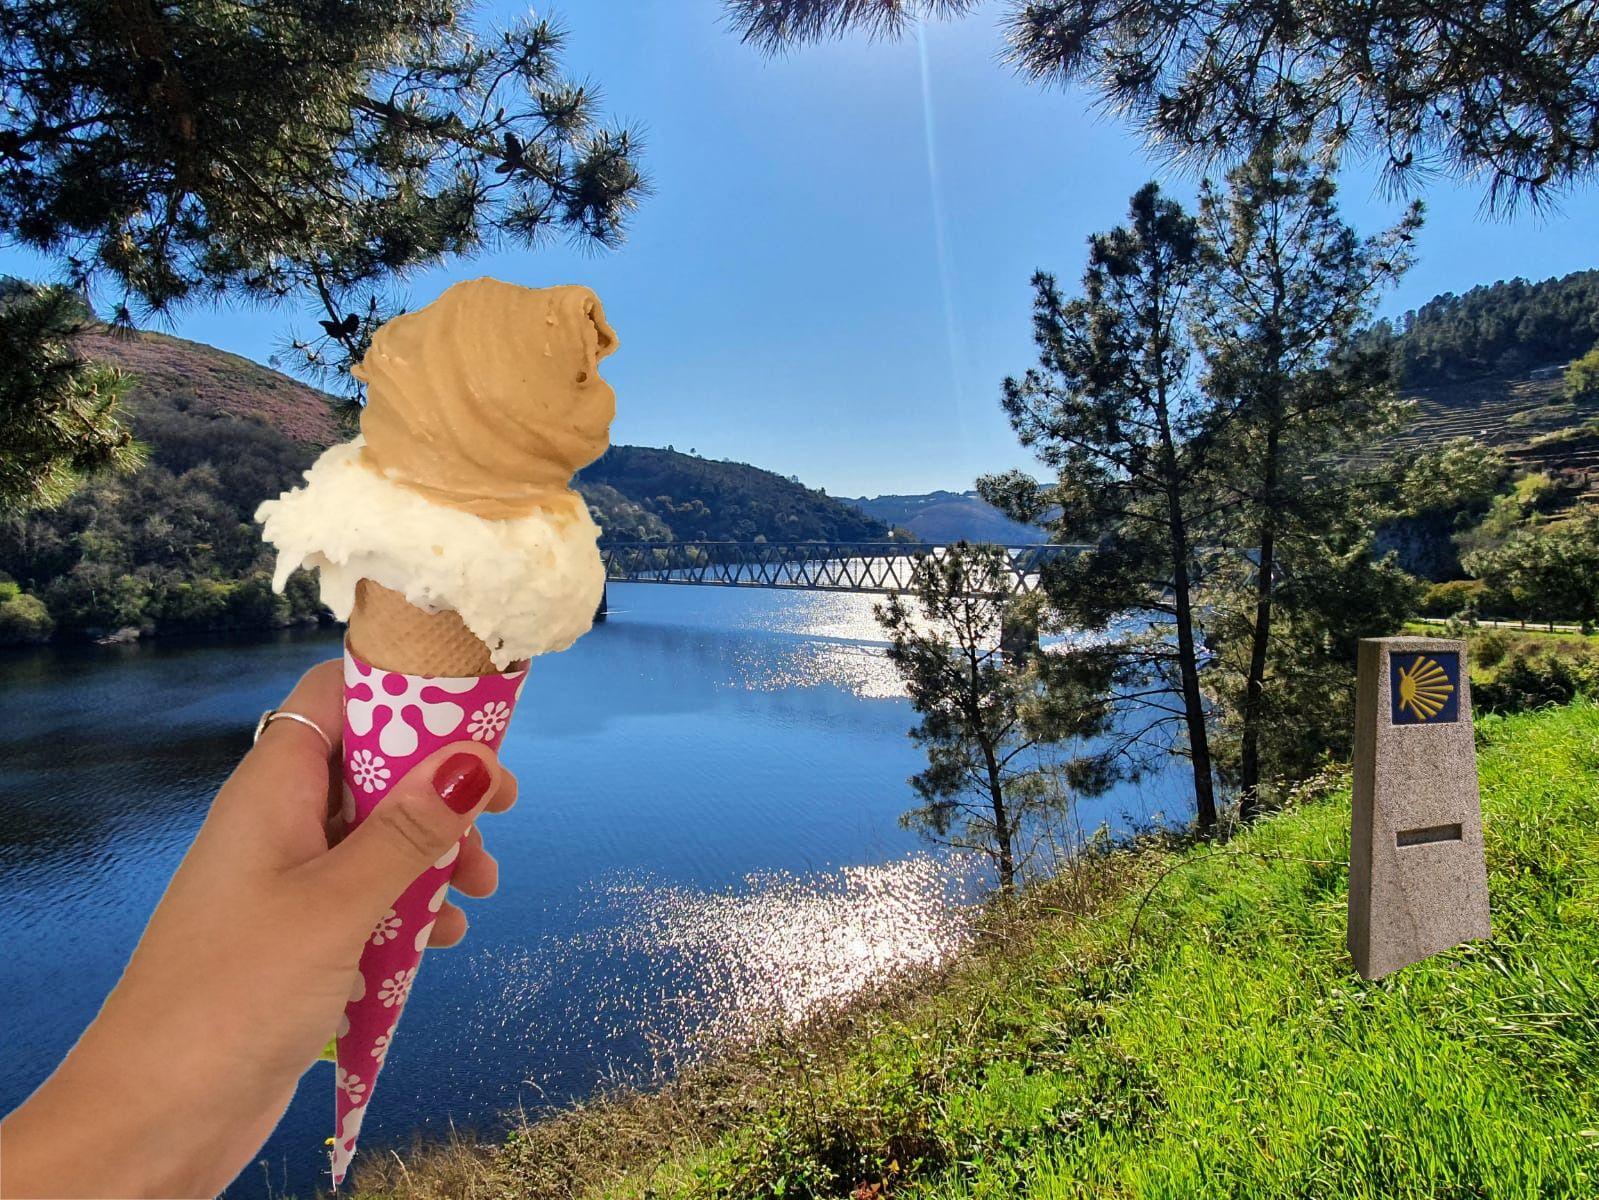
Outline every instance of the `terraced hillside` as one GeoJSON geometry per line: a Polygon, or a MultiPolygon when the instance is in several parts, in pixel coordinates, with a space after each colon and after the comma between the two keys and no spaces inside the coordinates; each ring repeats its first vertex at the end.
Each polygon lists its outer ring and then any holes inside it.
{"type": "Polygon", "coordinates": [[[1503,449],[1513,461],[1524,468],[1545,471],[1556,479],[1568,504],[1589,496],[1599,500],[1599,410],[1577,406],[1565,400],[1560,379],[1520,379],[1482,379],[1410,391],[1405,395],[1417,403],[1416,415],[1406,428],[1382,445],[1376,453],[1386,457],[1403,456],[1462,436],[1503,449]]]}

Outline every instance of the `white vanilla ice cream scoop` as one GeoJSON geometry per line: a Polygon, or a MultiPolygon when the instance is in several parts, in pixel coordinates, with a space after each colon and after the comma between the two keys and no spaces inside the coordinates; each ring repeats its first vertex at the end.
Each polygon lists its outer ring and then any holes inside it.
{"type": "Polygon", "coordinates": [[[455,284],[432,304],[384,324],[355,374],[369,385],[361,436],[326,451],[306,473],[304,484],[260,505],[255,517],[279,555],[273,585],[279,591],[300,565],[318,569],[322,599],[339,619],[348,620],[361,578],[398,592],[424,612],[452,610],[485,646],[497,668],[569,645],[588,630],[603,593],[604,573],[597,547],[598,531],[581,497],[569,487],[572,474],[605,451],[615,397],[597,365],[618,343],[593,292],[576,286],[534,289],[483,279],[455,284]]]}

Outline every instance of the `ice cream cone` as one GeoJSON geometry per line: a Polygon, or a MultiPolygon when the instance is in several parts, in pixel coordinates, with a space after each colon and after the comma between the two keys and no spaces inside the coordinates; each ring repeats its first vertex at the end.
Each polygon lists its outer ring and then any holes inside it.
{"type": "MultiPolygon", "coordinates": [[[[597,527],[570,479],[605,450],[616,399],[598,366],[618,345],[595,293],[580,285],[532,289],[481,278],[456,284],[431,304],[384,323],[354,374],[368,387],[360,437],[327,449],[306,473],[304,484],[258,506],[264,535],[279,551],[273,586],[281,592],[298,566],[317,569],[321,598],[337,618],[347,620],[343,757],[344,815],[353,829],[409,770],[439,747],[470,739],[497,750],[532,656],[565,649],[588,630],[605,590],[597,527]]],[[[376,1079],[459,856],[458,843],[406,889],[371,933],[336,1041],[337,1101],[332,1177],[337,1186],[347,1169],[376,1079]]]]}
{"type": "Polygon", "coordinates": [[[357,584],[355,603],[348,622],[347,641],[357,657],[371,665],[412,675],[475,676],[497,673],[487,646],[467,628],[458,614],[449,610],[429,612],[409,603],[401,593],[364,579],[357,584]]]}
{"type": "MultiPolygon", "coordinates": [[[[359,585],[346,640],[343,742],[344,815],[351,828],[363,822],[412,766],[451,741],[479,741],[497,750],[525,678],[525,667],[496,673],[485,644],[470,633],[455,612],[429,612],[409,604],[401,594],[363,579],[359,585]]],[[[361,1124],[459,856],[459,842],[405,889],[369,936],[336,1041],[336,1118],[332,1162],[333,1186],[341,1183],[355,1149],[361,1124]]]]}

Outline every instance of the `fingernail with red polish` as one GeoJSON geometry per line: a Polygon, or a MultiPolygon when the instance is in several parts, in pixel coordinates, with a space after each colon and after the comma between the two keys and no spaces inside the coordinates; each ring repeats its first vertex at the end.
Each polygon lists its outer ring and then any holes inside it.
{"type": "Polygon", "coordinates": [[[465,814],[474,808],[490,788],[493,776],[479,756],[468,753],[458,753],[445,760],[434,774],[433,785],[440,798],[456,813],[465,814]]]}

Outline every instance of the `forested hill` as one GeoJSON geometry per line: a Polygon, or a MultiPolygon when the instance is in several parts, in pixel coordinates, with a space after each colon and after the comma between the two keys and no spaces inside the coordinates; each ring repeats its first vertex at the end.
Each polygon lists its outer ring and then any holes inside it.
{"type": "Polygon", "coordinates": [[[1396,322],[1380,322],[1373,335],[1393,341],[1399,357],[1402,387],[1420,389],[1486,378],[1513,379],[1540,367],[1563,364],[1584,354],[1599,341],[1599,270],[1587,270],[1534,283],[1520,278],[1476,287],[1461,295],[1446,292],[1404,315],[1396,322]]]}
{"type": "MultiPolygon", "coordinates": [[[[0,522],[0,645],[57,636],[101,636],[119,631],[160,632],[259,627],[315,618],[320,610],[308,578],[298,575],[285,598],[270,593],[271,560],[251,519],[258,502],[294,484],[319,451],[344,436],[331,398],[266,367],[207,346],[152,332],[117,335],[101,330],[78,339],[82,355],[122,367],[134,380],[124,405],[127,419],[150,453],[148,464],[131,476],[102,479],[84,487],[57,510],[0,522]]],[[[887,526],[817,491],[759,468],[641,447],[616,447],[578,482],[607,537],[623,540],[859,540],[885,537],[887,526]]]]}
{"type": "MultiPolygon", "coordinates": [[[[332,398],[272,369],[205,345],[149,331],[130,335],[90,334],[81,339],[84,356],[113,362],[127,371],[135,382],[127,402],[137,434],[152,448],[154,461],[180,472],[206,461],[231,474],[260,457],[267,444],[279,450],[269,457],[301,472],[316,452],[343,436],[332,398]]],[[[579,475],[578,484],[608,537],[620,540],[869,540],[887,536],[888,526],[844,502],[772,472],[742,463],[706,459],[668,449],[617,445],[579,475]]],[[[269,478],[252,476],[231,489],[240,504],[250,506],[285,486],[279,470],[269,478]]]]}
{"type": "MultiPolygon", "coordinates": [[[[612,447],[602,458],[579,473],[579,488],[592,498],[599,488],[612,489],[641,508],[645,516],[664,526],[673,540],[862,541],[886,539],[888,525],[841,501],[770,471],[741,463],[705,459],[667,449],[621,445],[612,447]]],[[[618,518],[612,536],[623,537],[629,533],[618,518]]],[[[653,528],[642,531],[646,536],[659,532],[653,528]]]]}
{"type": "Polygon", "coordinates": [[[1556,510],[1599,493],[1599,412],[1591,401],[1569,396],[1561,369],[1599,344],[1599,269],[1533,283],[1518,278],[1435,297],[1394,324],[1379,323],[1370,336],[1389,342],[1397,356],[1405,395],[1416,405],[1414,419],[1377,449],[1379,457],[1402,458],[1460,437],[1501,449],[1519,469],[1546,474],[1556,487],[1556,510]]]}

